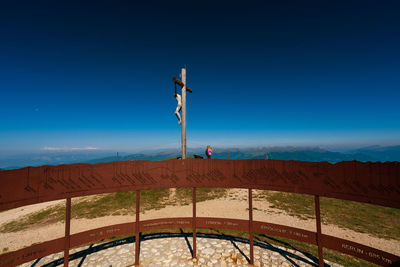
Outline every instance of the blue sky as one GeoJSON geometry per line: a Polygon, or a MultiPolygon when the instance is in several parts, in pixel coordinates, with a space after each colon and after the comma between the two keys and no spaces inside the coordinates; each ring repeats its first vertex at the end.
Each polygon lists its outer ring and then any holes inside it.
{"type": "Polygon", "coordinates": [[[215,146],[304,145],[335,146],[391,145],[400,143],[400,22],[398,1],[248,1],[245,6],[233,3],[148,1],[137,2],[125,1],[8,1],[0,6],[0,86],[1,94],[0,117],[0,152],[13,151],[38,151],[45,148],[94,148],[131,151],[152,148],[179,148],[180,128],[173,113],[176,106],[171,79],[186,65],[188,85],[195,91],[187,99],[187,129],[189,146],[201,146],[211,144],[215,146]]]}

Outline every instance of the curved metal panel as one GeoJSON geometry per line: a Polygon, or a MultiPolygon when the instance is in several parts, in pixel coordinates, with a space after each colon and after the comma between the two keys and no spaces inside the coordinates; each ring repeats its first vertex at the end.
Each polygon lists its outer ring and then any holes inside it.
{"type": "Polygon", "coordinates": [[[95,164],[80,164],[53,166],[31,167],[0,172],[0,180],[3,184],[0,188],[0,210],[8,209],[47,201],[94,194],[123,191],[157,188],[186,187],[219,187],[263,189],[316,195],[363,202],[397,208],[400,208],[400,162],[370,163],[363,163],[354,161],[332,164],[325,162],[310,162],[271,160],[211,160],[189,159],[149,162],[151,161],[130,161],[95,164]]]}
{"type": "MultiPolygon", "coordinates": [[[[400,257],[383,251],[350,241],[335,237],[326,235],[322,235],[324,247],[328,248],[369,261],[382,266],[388,266],[396,262],[400,261],[400,257]]],[[[46,242],[6,254],[0,255],[0,267],[13,266],[55,253],[63,250],[64,238],[61,238],[46,242]]],[[[125,223],[89,230],[71,235],[71,247],[73,247],[120,235],[134,234],[135,223],[125,223]]],[[[253,228],[255,232],[292,239],[307,243],[316,245],[316,233],[301,229],[287,226],[256,221],[253,221],[253,228]]],[[[204,217],[197,217],[196,224],[201,228],[224,229],[248,231],[248,220],[204,217]]],[[[179,218],[166,218],[142,221],[140,223],[141,231],[171,228],[191,228],[192,217],[181,217],[179,218]]]]}
{"type": "Polygon", "coordinates": [[[64,248],[64,243],[65,237],[60,238],[45,242],[25,248],[5,254],[0,255],[0,267],[16,266],[26,262],[32,261],[32,260],[56,253],[62,251],[64,248]]]}
{"type": "Polygon", "coordinates": [[[322,234],[322,236],[324,247],[357,257],[376,264],[382,266],[390,266],[395,263],[400,263],[400,257],[377,249],[367,246],[350,241],[335,237],[322,234]]]}
{"type": "Polygon", "coordinates": [[[281,225],[263,222],[255,221],[254,220],[253,225],[254,232],[267,234],[286,238],[315,245],[317,245],[316,239],[317,239],[316,233],[309,231],[297,228],[281,225]]]}
{"type": "MultiPolygon", "coordinates": [[[[113,162],[93,165],[85,164],[33,167],[7,171],[0,171],[0,211],[11,208],[53,200],[103,193],[159,188],[184,187],[212,187],[262,189],[323,196],[381,205],[389,207],[400,208],[400,162],[364,163],[354,161],[331,164],[324,162],[317,163],[294,161],[268,160],[192,160],[162,161],[157,162],[139,161],[113,162]]],[[[80,233],[69,236],[66,226],[66,237],[54,240],[6,254],[0,255],[0,266],[12,266],[63,250],[65,242],[67,251],[70,247],[110,237],[141,231],[169,228],[185,228],[198,227],[247,231],[254,231],[293,239],[313,244],[317,244],[317,233],[280,225],[261,222],[254,222],[250,225],[251,220],[242,220],[218,218],[195,217],[195,207],[193,218],[172,218],[143,221],[109,226],[80,233]]],[[[385,266],[399,261],[399,257],[382,251],[349,241],[321,234],[322,246],[336,250],[385,266]]]]}
{"type": "Polygon", "coordinates": [[[233,219],[222,218],[202,217],[197,217],[196,220],[196,224],[197,228],[204,228],[221,229],[225,229],[243,231],[248,231],[249,227],[249,221],[247,220],[233,219]]]}
{"type": "Polygon", "coordinates": [[[70,248],[74,247],[103,239],[122,235],[126,235],[134,233],[135,225],[135,221],[130,223],[126,223],[108,226],[100,228],[94,229],[74,234],[70,236],[70,248]]]}
{"type": "Polygon", "coordinates": [[[165,218],[149,220],[144,221],[140,221],[140,232],[162,229],[175,228],[192,228],[192,225],[193,219],[189,217],[181,217],[177,218],[165,218]]]}

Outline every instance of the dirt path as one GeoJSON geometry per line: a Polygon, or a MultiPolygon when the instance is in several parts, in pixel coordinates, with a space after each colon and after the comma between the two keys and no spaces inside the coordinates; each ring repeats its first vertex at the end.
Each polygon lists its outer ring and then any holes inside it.
{"type": "MultiPolygon", "coordinates": [[[[243,219],[248,219],[248,215],[247,190],[239,190],[235,189],[229,191],[228,197],[220,199],[210,200],[197,203],[197,216],[206,217],[217,217],[243,219]]],[[[7,250],[10,251],[19,249],[32,244],[64,236],[64,223],[56,223],[54,224],[13,233],[0,233],[0,252],[7,250]]],[[[253,214],[254,220],[273,223],[295,227],[312,231],[316,231],[316,224],[314,219],[303,220],[289,215],[285,212],[281,210],[270,208],[271,204],[264,200],[253,199],[253,205],[254,209],[253,214]]],[[[333,225],[322,225],[322,232],[380,249],[400,256],[400,240],[387,240],[375,237],[364,233],[360,233],[347,229],[343,229],[333,225]]],[[[126,215],[128,216],[108,216],[91,219],[73,219],[71,222],[71,234],[87,230],[120,223],[135,221],[135,216],[126,215]]],[[[185,206],[168,206],[159,210],[150,210],[145,212],[140,215],[141,220],[160,218],[177,217],[188,217],[192,216],[192,205],[185,206]]],[[[47,203],[43,203],[37,205],[27,206],[22,209],[12,210],[0,213],[0,226],[6,222],[35,211],[45,208],[47,203]]],[[[64,204],[61,202],[51,203],[51,205],[64,204]]]]}

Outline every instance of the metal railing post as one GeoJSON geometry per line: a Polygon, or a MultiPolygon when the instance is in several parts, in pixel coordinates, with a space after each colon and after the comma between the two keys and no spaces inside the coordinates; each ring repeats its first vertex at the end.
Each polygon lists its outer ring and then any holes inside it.
{"type": "Polygon", "coordinates": [[[71,209],[71,198],[67,198],[66,200],[66,204],[65,223],[65,230],[64,257],[64,267],[67,267],[69,264],[69,258],[70,238],[70,229],[71,209]]]}
{"type": "Polygon", "coordinates": [[[196,191],[196,187],[193,187],[193,198],[192,202],[193,208],[193,223],[192,221],[193,227],[193,258],[196,258],[196,230],[197,232],[196,225],[196,191]]]}
{"type": "Polygon", "coordinates": [[[135,232],[135,266],[139,266],[139,257],[140,249],[139,251],[140,245],[140,226],[139,228],[140,220],[140,190],[136,190],[136,213],[135,232]]]}
{"type": "Polygon", "coordinates": [[[252,189],[248,189],[248,193],[249,209],[249,223],[250,247],[250,264],[254,264],[254,259],[253,240],[253,216],[252,197],[252,189]]]}
{"type": "Polygon", "coordinates": [[[323,253],[322,235],[321,228],[320,211],[320,207],[319,196],[317,195],[314,196],[315,200],[315,213],[316,217],[317,235],[318,254],[319,262],[319,266],[322,267],[324,266],[323,253]]]}

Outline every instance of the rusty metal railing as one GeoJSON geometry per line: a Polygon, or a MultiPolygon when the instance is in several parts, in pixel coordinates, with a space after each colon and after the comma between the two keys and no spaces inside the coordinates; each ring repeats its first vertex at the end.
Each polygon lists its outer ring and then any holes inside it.
{"type": "Polygon", "coordinates": [[[138,161],[117,162],[93,165],[81,164],[39,167],[0,172],[0,180],[4,184],[0,189],[0,211],[6,209],[58,199],[66,199],[66,213],[65,236],[5,254],[0,255],[0,266],[13,266],[58,252],[64,251],[64,266],[68,266],[70,248],[111,237],[136,233],[135,265],[139,264],[139,251],[140,233],[145,231],[169,228],[193,228],[193,257],[196,257],[196,228],[229,229],[249,232],[250,249],[249,254],[250,263],[254,262],[253,251],[253,233],[262,233],[292,239],[318,246],[319,265],[323,267],[323,248],[329,248],[385,267],[400,262],[399,256],[347,240],[323,234],[321,228],[319,197],[323,196],[369,203],[396,208],[400,208],[400,162],[375,163],[343,162],[337,164],[268,160],[182,160],[156,162],[138,161]],[[113,225],[70,235],[71,205],[71,198],[93,194],[136,190],[136,222],[113,225]],[[316,232],[253,220],[252,189],[271,190],[315,195],[316,232]],[[199,187],[248,188],[249,220],[219,218],[196,217],[196,190],[199,187]],[[140,191],[145,189],[182,187],[193,188],[193,217],[168,218],[140,221],[140,191]]]}

